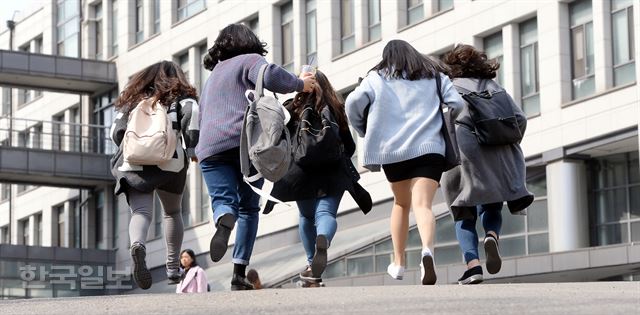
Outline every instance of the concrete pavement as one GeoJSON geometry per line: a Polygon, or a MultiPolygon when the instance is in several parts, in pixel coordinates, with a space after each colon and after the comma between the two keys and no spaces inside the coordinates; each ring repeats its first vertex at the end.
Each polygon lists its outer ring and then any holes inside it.
{"type": "Polygon", "coordinates": [[[0,314],[214,314],[430,314],[640,314],[640,282],[596,282],[592,283],[571,283],[493,284],[470,286],[444,285],[430,286],[336,287],[301,289],[273,289],[239,292],[214,292],[203,294],[180,295],[176,294],[148,294],[113,296],[0,301],[0,314]]]}

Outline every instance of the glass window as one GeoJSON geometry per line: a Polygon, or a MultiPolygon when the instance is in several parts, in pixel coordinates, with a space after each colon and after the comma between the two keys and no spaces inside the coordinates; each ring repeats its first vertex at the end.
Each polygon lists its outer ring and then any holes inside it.
{"type": "Polygon", "coordinates": [[[316,0],[306,0],[306,12],[305,16],[306,26],[306,45],[307,63],[312,64],[317,64],[317,26],[316,5],[316,0]]]}
{"type": "Polygon", "coordinates": [[[368,29],[369,41],[373,41],[381,39],[381,17],[380,4],[380,0],[368,0],[368,29]]]}
{"type": "Polygon", "coordinates": [[[345,53],[355,49],[355,21],[354,0],[341,0],[341,9],[340,13],[341,21],[341,53],[345,53]]]}
{"type": "Polygon", "coordinates": [[[62,247],[66,246],[67,241],[65,227],[66,219],[65,221],[64,205],[59,205],[54,207],[54,209],[53,213],[56,215],[57,219],[57,245],[58,247],[62,247]]]}
{"type": "Polygon", "coordinates": [[[29,230],[29,219],[25,219],[20,221],[20,228],[22,232],[20,245],[21,244],[24,245],[31,245],[30,241],[29,240],[30,235],[29,230]]]}
{"type": "Polygon", "coordinates": [[[35,246],[42,246],[43,244],[43,225],[42,214],[40,213],[35,216],[35,230],[36,234],[35,239],[35,246]]]}
{"type": "MultiPolygon", "coordinates": [[[[439,265],[454,264],[463,262],[463,258],[459,247],[456,243],[456,245],[442,246],[436,246],[434,255],[436,264],[439,265]]],[[[418,259],[422,259],[419,256],[418,259]]]]}
{"type": "Polygon", "coordinates": [[[457,242],[457,240],[455,232],[455,228],[453,218],[449,215],[447,215],[438,220],[436,226],[436,244],[446,243],[451,242],[457,242]]]}
{"type": "Polygon", "coordinates": [[[93,113],[92,124],[102,126],[102,127],[94,129],[92,136],[93,148],[92,152],[110,154],[114,154],[116,148],[110,138],[110,128],[115,118],[115,110],[114,103],[117,96],[117,90],[113,90],[93,98],[93,113]]]}
{"type": "Polygon", "coordinates": [[[453,8],[454,5],[453,0],[438,0],[437,3],[437,7],[435,11],[438,12],[445,11],[453,8]]]}
{"type": "Polygon", "coordinates": [[[135,43],[140,43],[144,38],[144,14],[143,1],[141,0],[135,0],[135,43]]]}
{"type": "Polygon", "coordinates": [[[71,238],[73,242],[73,247],[78,248],[82,248],[82,237],[81,233],[82,223],[81,209],[80,207],[79,200],[75,199],[69,201],[69,208],[72,214],[72,219],[73,221],[71,234],[71,238]]]}
{"type": "Polygon", "coordinates": [[[634,28],[633,1],[629,0],[624,1],[612,1],[612,14],[611,18],[612,24],[613,63],[614,79],[614,86],[627,84],[635,81],[635,65],[634,28]]]}
{"type": "Polygon", "coordinates": [[[198,47],[200,58],[198,63],[198,67],[200,74],[198,89],[198,93],[201,94],[203,90],[210,73],[210,71],[204,68],[202,61],[204,58],[208,53],[208,47],[206,43],[198,47]]]}
{"type": "Polygon", "coordinates": [[[570,4],[571,40],[572,74],[572,95],[573,99],[578,99],[595,93],[594,62],[593,31],[591,0],[580,0],[570,4]]]}
{"type": "Polygon", "coordinates": [[[407,0],[407,25],[411,25],[416,23],[424,19],[424,7],[423,0],[407,0]]]}
{"type": "Polygon", "coordinates": [[[501,65],[497,72],[496,78],[494,79],[498,84],[503,85],[503,69],[502,65],[503,61],[503,48],[502,31],[489,36],[484,39],[484,49],[488,59],[494,60],[501,65]]]}
{"type": "Polygon", "coordinates": [[[93,7],[94,17],[94,45],[93,45],[95,53],[95,59],[103,59],[103,23],[102,21],[103,17],[102,8],[102,4],[98,3],[93,7]]]}
{"type": "Polygon", "coordinates": [[[57,51],[58,55],[70,57],[79,57],[79,14],[80,4],[78,0],[58,0],[57,5],[57,51]]]}
{"type": "Polygon", "coordinates": [[[198,174],[200,190],[200,208],[199,206],[200,212],[197,218],[197,222],[204,222],[209,220],[209,213],[211,213],[211,201],[206,183],[199,169],[197,169],[196,172],[198,174]]]}
{"type": "Polygon", "coordinates": [[[281,27],[282,49],[282,67],[290,72],[294,72],[294,49],[293,26],[293,6],[291,1],[281,6],[281,27]]]}
{"type": "Polygon", "coordinates": [[[347,275],[350,276],[361,275],[373,273],[374,269],[373,256],[365,256],[363,257],[347,258],[347,275]]]}
{"type": "Polygon", "coordinates": [[[591,225],[593,233],[592,242],[595,246],[632,242],[629,237],[633,235],[632,227],[636,222],[640,222],[640,209],[639,202],[640,186],[636,177],[639,172],[638,156],[637,152],[617,154],[593,159],[589,165],[592,181],[590,187],[590,200],[592,215],[591,225]]]}
{"type": "Polygon", "coordinates": [[[153,13],[154,23],[153,30],[152,34],[156,34],[160,32],[160,20],[161,16],[160,9],[160,0],[154,0],[153,2],[154,8],[153,13]]]}
{"type": "Polygon", "coordinates": [[[110,31],[111,35],[111,51],[110,56],[114,56],[118,54],[118,0],[112,0],[111,7],[110,31]]]}
{"type": "Polygon", "coordinates": [[[178,22],[192,16],[206,8],[205,0],[177,0],[177,10],[178,22]]]}
{"type": "Polygon", "coordinates": [[[533,19],[520,24],[520,42],[521,80],[522,102],[522,109],[528,117],[540,114],[538,70],[538,58],[537,19],[533,19]]]}
{"type": "Polygon", "coordinates": [[[10,244],[10,242],[9,238],[10,238],[9,234],[9,230],[8,226],[4,226],[0,228],[0,237],[2,238],[1,241],[2,244],[10,244]]]}
{"type": "Polygon", "coordinates": [[[105,209],[105,191],[99,191],[95,195],[94,203],[95,201],[95,218],[94,222],[95,226],[95,243],[97,249],[106,249],[107,247],[106,239],[104,236],[105,226],[108,221],[104,216],[105,214],[104,207],[105,209]]]}
{"type": "Polygon", "coordinates": [[[11,114],[11,106],[12,100],[11,89],[6,87],[2,87],[1,89],[2,95],[2,111],[1,115],[3,116],[11,114]]]}
{"type": "Polygon", "coordinates": [[[11,192],[11,185],[9,184],[0,184],[0,201],[8,200],[10,198],[11,192]]]}
{"type": "Polygon", "coordinates": [[[184,73],[186,78],[190,81],[189,74],[189,54],[190,53],[186,52],[181,55],[177,57],[177,62],[180,67],[184,73]]]}
{"type": "Polygon", "coordinates": [[[327,266],[323,275],[326,278],[331,278],[344,277],[346,273],[345,272],[345,261],[346,260],[342,259],[331,263],[327,265],[327,266]]]}

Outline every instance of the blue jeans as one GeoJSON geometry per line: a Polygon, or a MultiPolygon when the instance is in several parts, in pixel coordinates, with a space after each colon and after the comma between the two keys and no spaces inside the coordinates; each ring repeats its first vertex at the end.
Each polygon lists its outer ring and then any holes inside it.
{"type": "Polygon", "coordinates": [[[337,230],[337,224],[336,217],[338,208],[342,195],[337,196],[327,196],[319,198],[304,200],[296,202],[298,206],[300,214],[299,231],[302,242],[307,256],[309,266],[315,253],[316,239],[317,235],[324,235],[330,244],[337,230]]]}
{"type": "MultiPolygon", "coordinates": [[[[229,214],[233,215],[236,219],[236,237],[232,262],[236,264],[248,265],[250,259],[257,234],[260,207],[259,203],[260,199],[259,195],[252,191],[248,184],[243,181],[239,163],[235,162],[206,161],[202,161],[200,165],[202,172],[211,200],[214,221],[217,225],[218,220],[222,215],[229,214]]],[[[255,183],[256,187],[261,188],[263,183],[263,179],[255,183]]]]}
{"type": "Polygon", "coordinates": [[[469,262],[475,259],[479,259],[478,248],[478,235],[476,229],[476,220],[479,215],[485,232],[494,231],[498,235],[500,234],[502,219],[501,211],[503,206],[502,202],[499,203],[494,203],[477,206],[477,213],[473,219],[468,219],[455,222],[455,226],[456,236],[459,242],[459,245],[464,256],[465,262],[469,262]]]}

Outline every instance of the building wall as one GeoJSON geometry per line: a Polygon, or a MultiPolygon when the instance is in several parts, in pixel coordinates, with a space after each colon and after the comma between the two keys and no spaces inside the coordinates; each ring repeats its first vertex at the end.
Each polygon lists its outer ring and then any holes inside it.
{"type": "MultiPolygon", "coordinates": [[[[569,17],[570,1],[508,1],[504,0],[486,1],[454,0],[452,10],[437,11],[436,1],[425,1],[423,8],[424,20],[407,26],[406,6],[403,1],[381,1],[381,39],[368,41],[368,0],[354,0],[354,34],[356,50],[341,53],[340,1],[317,1],[317,63],[338,91],[348,92],[377,61],[386,42],[392,39],[404,39],[426,54],[440,55],[459,43],[468,43],[483,48],[483,38],[501,31],[503,58],[502,69],[504,85],[518,103],[522,94],[520,78],[520,23],[537,16],[540,113],[530,118],[522,147],[527,158],[531,160],[555,150],[598,138],[627,129],[638,129],[640,94],[637,83],[613,88],[609,1],[592,1],[594,38],[595,94],[580,100],[571,101],[571,49],[569,17]]],[[[191,83],[201,86],[200,45],[211,46],[219,30],[230,23],[240,22],[259,17],[258,35],[269,44],[267,58],[270,62],[282,63],[281,7],[286,1],[206,1],[206,9],[182,21],[177,21],[176,1],[160,1],[160,32],[151,35],[151,18],[154,1],[143,0],[145,24],[143,40],[137,44],[135,38],[135,2],[119,0],[117,4],[118,53],[113,55],[111,47],[111,0],[85,2],[84,17],[92,18],[92,5],[103,3],[103,56],[117,64],[119,87],[123,88],[132,74],[160,60],[179,60],[178,55],[189,54],[186,65],[191,83]]],[[[186,230],[183,247],[192,248],[197,252],[206,252],[213,225],[196,212],[206,200],[200,197],[201,188],[196,165],[192,162],[189,181],[191,220],[204,222],[186,230]]],[[[54,2],[17,24],[15,48],[42,33],[45,53],[55,53],[54,2]]],[[[49,120],[54,115],[78,103],[80,97],[46,92],[42,98],[17,110],[15,116],[49,120]]],[[[39,188],[15,199],[16,220],[52,205],[44,196],[73,196],[74,190],[39,188]]],[[[294,207],[279,206],[272,214],[262,217],[258,235],[266,235],[287,229],[297,224],[299,215],[294,207]]],[[[294,70],[306,62],[305,40],[305,1],[293,1],[294,70]]],[[[128,264],[127,239],[128,207],[120,197],[118,211],[117,264],[128,264]]],[[[383,174],[364,172],[361,180],[376,200],[384,200],[392,196],[383,174]]],[[[149,266],[156,267],[164,264],[165,247],[163,239],[154,239],[147,244],[149,266]]],[[[83,57],[93,58],[95,51],[92,45],[94,22],[82,22],[83,57]]],[[[640,5],[633,4],[635,36],[635,61],[639,60],[640,52],[637,48],[640,38],[639,26],[640,5]]],[[[88,96],[83,98],[83,122],[90,122],[91,101],[88,96]]],[[[339,211],[353,209],[356,205],[349,196],[345,196],[339,211]]],[[[0,226],[6,223],[6,203],[0,206],[0,226]]],[[[0,34],[0,47],[7,47],[8,31],[0,34]]],[[[564,210],[555,208],[558,203],[549,202],[549,213],[564,210]]],[[[585,216],[587,210],[579,203],[570,206],[579,208],[585,216]]],[[[640,77],[640,67],[636,66],[636,78],[640,77]]],[[[548,181],[559,176],[546,176],[548,181]]],[[[363,156],[360,146],[358,157],[363,156]]]]}

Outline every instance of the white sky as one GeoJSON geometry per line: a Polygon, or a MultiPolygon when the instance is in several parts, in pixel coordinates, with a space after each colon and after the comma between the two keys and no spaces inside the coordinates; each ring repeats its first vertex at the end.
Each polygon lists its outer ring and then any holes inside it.
{"type": "Polygon", "coordinates": [[[6,21],[12,19],[15,11],[20,11],[15,14],[15,20],[19,21],[41,7],[42,7],[51,0],[0,0],[0,33],[6,29],[6,21]]]}

